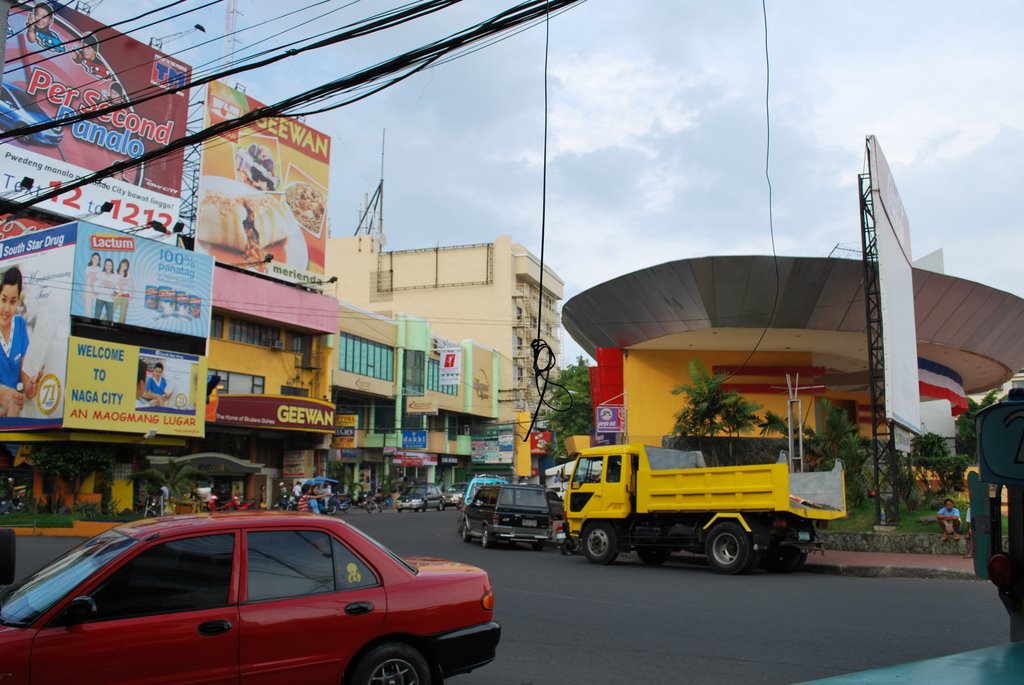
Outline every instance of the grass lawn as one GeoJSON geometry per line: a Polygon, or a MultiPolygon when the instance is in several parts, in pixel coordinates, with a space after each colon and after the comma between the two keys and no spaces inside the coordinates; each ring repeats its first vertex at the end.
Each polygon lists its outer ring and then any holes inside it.
{"type": "MultiPolygon", "coordinates": [[[[872,531],[875,524],[875,499],[867,499],[858,508],[849,510],[846,518],[829,522],[829,531],[844,532],[855,532],[872,531]]],[[[901,520],[899,525],[893,528],[893,532],[914,534],[919,533],[941,533],[934,519],[935,511],[928,508],[922,507],[912,511],[906,511],[901,507],[901,520]],[[919,521],[923,518],[927,518],[927,522],[919,521]]],[[[1003,520],[1003,531],[1007,530],[1007,524],[1005,514],[1003,520]]],[[[966,519],[963,526],[966,533],[966,519]]],[[[962,515],[966,516],[965,512],[961,511],[962,515]]]]}
{"type": "MultiPolygon", "coordinates": [[[[0,527],[28,527],[47,528],[72,528],[74,520],[82,518],[65,514],[41,513],[36,514],[25,512],[0,516],[0,527]]],[[[127,521],[136,518],[142,518],[138,515],[132,516],[117,516],[116,521],[127,521]]],[[[111,518],[103,520],[116,520],[111,518]]]]}
{"type": "Polygon", "coordinates": [[[42,513],[38,514],[28,513],[14,513],[0,517],[0,526],[7,527],[29,527],[33,526],[41,528],[71,528],[75,517],[68,515],[52,514],[42,513]]]}

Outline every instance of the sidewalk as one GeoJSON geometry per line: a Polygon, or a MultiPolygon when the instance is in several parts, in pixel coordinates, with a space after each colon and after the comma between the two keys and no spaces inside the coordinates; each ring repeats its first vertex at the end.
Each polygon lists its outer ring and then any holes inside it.
{"type": "Polygon", "coordinates": [[[974,574],[974,559],[956,555],[942,555],[874,552],[856,552],[827,550],[821,553],[815,553],[810,556],[803,571],[807,572],[855,576],[878,577],[957,579],[962,580],[981,580],[974,574]]]}

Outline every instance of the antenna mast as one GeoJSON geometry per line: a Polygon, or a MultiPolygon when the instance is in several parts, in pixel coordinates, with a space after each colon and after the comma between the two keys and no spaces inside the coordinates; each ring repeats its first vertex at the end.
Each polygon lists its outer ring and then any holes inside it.
{"type": "Polygon", "coordinates": [[[381,166],[381,173],[379,183],[372,196],[367,200],[363,211],[360,216],[354,235],[364,234],[376,237],[383,246],[386,242],[383,231],[384,170],[384,152],[386,131],[382,131],[381,166]]]}

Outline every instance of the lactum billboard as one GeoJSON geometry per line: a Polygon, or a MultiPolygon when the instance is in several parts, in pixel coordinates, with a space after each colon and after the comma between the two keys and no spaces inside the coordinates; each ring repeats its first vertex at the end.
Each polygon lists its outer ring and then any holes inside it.
{"type": "MultiPolygon", "coordinates": [[[[325,247],[329,229],[327,215],[330,153],[330,138],[295,118],[269,117],[208,141],[203,145],[196,231],[196,251],[212,255],[219,262],[243,267],[288,282],[321,284],[324,271],[325,247]]],[[[238,117],[265,105],[217,81],[208,84],[205,100],[205,125],[209,126],[238,117]]]]}
{"type": "Polygon", "coordinates": [[[209,257],[85,223],[73,223],[0,241],[0,419],[0,431],[67,428],[145,433],[153,429],[164,435],[195,436],[204,435],[203,405],[205,401],[206,358],[201,356],[71,336],[72,316],[115,329],[121,325],[201,338],[208,334],[213,263],[209,257]]]}
{"type": "MultiPolygon", "coordinates": [[[[37,1],[16,4],[9,14],[6,42],[6,62],[0,92],[0,190],[8,200],[20,201],[119,162],[139,157],[185,135],[188,106],[187,90],[169,95],[167,89],[189,83],[191,67],[59,3],[37,1]],[[128,104],[126,108],[92,119],[60,125],[61,120],[82,113],[91,112],[115,104],[128,104]],[[10,131],[42,123],[53,126],[28,135],[4,135],[10,131]],[[32,179],[32,189],[27,191],[19,186],[24,178],[32,179]],[[142,102],[143,96],[160,95],[142,102]]],[[[91,221],[105,226],[125,229],[158,221],[169,227],[177,220],[181,191],[183,155],[179,152],[133,168],[114,177],[59,195],[39,207],[72,219],[92,215],[91,221]],[[110,211],[100,213],[100,208],[109,201],[110,211]]]]}

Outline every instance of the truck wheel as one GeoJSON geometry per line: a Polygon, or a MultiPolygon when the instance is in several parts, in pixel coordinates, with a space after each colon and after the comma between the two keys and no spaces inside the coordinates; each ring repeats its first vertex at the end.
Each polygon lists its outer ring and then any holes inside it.
{"type": "Polygon", "coordinates": [[[463,540],[468,543],[472,541],[472,535],[468,523],[463,522],[459,527],[460,529],[460,534],[463,540]]]}
{"type": "Polygon", "coordinates": [[[766,554],[761,563],[761,567],[770,572],[777,573],[791,573],[796,571],[803,567],[806,562],[808,557],[807,553],[795,547],[788,546],[778,547],[773,546],[767,550],[766,554]]]}
{"type": "Polygon", "coordinates": [[[481,543],[482,548],[490,548],[494,546],[494,541],[489,531],[489,527],[485,525],[482,530],[481,543]]]}
{"type": "Polygon", "coordinates": [[[15,574],[15,564],[16,544],[15,531],[11,528],[0,528],[0,586],[8,585],[13,582],[15,574]]]}
{"type": "Polygon", "coordinates": [[[649,565],[661,565],[669,558],[669,550],[657,547],[639,547],[637,550],[637,555],[644,564],[649,565]]]}
{"type": "Polygon", "coordinates": [[[733,575],[747,572],[752,564],[753,556],[750,538],[740,526],[731,522],[723,522],[714,526],[706,541],[705,553],[708,560],[713,569],[720,573],[733,575]]]}
{"type": "Polygon", "coordinates": [[[617,558],[617,538],[615,530],[611,524],[600,522],[589,525],[585,533],[584,548],[588,561],[598,564],[609,564],[617,558]]]}

